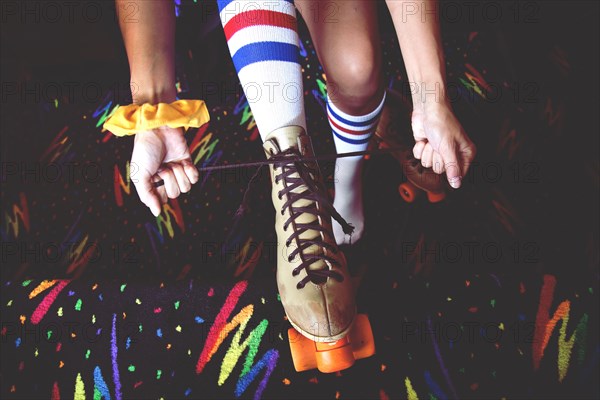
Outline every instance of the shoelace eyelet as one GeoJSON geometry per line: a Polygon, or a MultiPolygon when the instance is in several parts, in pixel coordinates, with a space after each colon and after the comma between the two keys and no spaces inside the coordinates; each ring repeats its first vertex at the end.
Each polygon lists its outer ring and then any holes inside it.
{"type": "MultiPolygon", "coordinates": [[[[293,205],[297,201],[305,198],[317,202],[324,202],[325,212],[329,211],[333,213],[332,217],[343,225],[348,223],[337,213],[324,194],[324,187],[315,181],[319,178],[318,170],[314,171],[303,162],[301,154],[295,154],[299,152],[293,149],[289,149],[275,155],[274,166],[279,172],[273,176],[276,184],[284,183],[285,188],[276,192],[278,199],[282,201],[285,196],[289,207],[288,214],[290,218],[282,225],[283,231],[287,233],[288,226],[293,224],[297,217],[306,212],[314,214],[318,217],[322,215],[324,211],[317,207],[307,208],[298,214],[293,205]],[[303,184],[307,186],[307,190],[297,193],[294,189],[303,184]]],[[[310,270],[310,266],[319,260],[329,261],[334,264],[338,264],[336,258],[327,257],[327,249],[333,250],[329,254],[338,254],[337,248],[332,249],[327,243],[319,243],[325,239],[321,237],[320,241],[316,238],[309,241],[314,241],[313,245],[321,245],[323,252],[306,259],[302,250],[298,259],[298,249],[293,257],[288,254],[287,261],[291,263],[295,260],[301,261],[292,272],[293,276],[298,276],[303,269],[308,275],[297,283],[297,289],[303,289],[308,281],[318,283],[331,278],[338,280],[344,279],[336,271],[324,269],[319,272],[310,270]]],[[[314,229],[321,232],[321,236],[327,231],[316,221],[302,225],[301,229],[314,229]]],[[[298,237],[297,241],[300,249],[304,249],[305,240],[298,237]]],[[[285,242],[286,247],[290,247],[293,241],[288,238],[285,242]]],[[[281,215],[285,215],[286,208],[282,207],[280,211],[281,215]]],[[[296,229],[294,224],[292,230],[296,229]]]]}

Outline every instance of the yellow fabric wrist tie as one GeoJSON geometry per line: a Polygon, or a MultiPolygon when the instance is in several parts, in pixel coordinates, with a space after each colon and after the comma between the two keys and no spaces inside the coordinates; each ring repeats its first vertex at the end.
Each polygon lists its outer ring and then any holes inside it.
{"type": "Polygon", "coordinates": [[[124,136],[133,135],[138,132],[151,130],[163,126],[167,126],[171,128],[179,128],[200,127],[210,120],[209,112],[204,101],[200,100],[179,100],[169,104],[165,103],[158,103],[157,105],[145,104],[140,105],[134,104],[119,107],[109,119],[102,126],[116,136],[124,136]]]}

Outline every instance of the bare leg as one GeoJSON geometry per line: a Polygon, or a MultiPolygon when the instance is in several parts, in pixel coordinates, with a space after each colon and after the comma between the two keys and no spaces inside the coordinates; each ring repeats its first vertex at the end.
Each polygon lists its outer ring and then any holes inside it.
{"type": "MultiPolygon", "coordinates": [[[[377,3],[372,1],[352,0],[324,1],[308,0],[296,0],[296,4],[308,26],[318,55],[327,77],[328,99],[328,116],[333,132],[337,152],[341,153],[365,150],[376,126],[378,117],[382,107],[384,91],[381,72],[381,54],[377,18],[377,3]]],[[[346,220],[355,226],[355,232],[351,238],[344,234],[339,224],[334,223],[334,233],[338,244],[348,244],[361,238],[364,227],[364,218],[362,196],[362,171],[363,157],[350,157],[337,159],[335,173],[335,197],[334,206],[346,220]]]]}

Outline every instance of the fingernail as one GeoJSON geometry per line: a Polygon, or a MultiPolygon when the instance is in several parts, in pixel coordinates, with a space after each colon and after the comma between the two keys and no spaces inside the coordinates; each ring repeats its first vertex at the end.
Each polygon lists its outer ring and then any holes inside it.
{"type": "Polygon", "coordinates": [[[458,176],[456,177],[454,177],[449,180],[450,185],[455,189],[458,189],[460,186],[461,181],[462,177],[458,176]]]}

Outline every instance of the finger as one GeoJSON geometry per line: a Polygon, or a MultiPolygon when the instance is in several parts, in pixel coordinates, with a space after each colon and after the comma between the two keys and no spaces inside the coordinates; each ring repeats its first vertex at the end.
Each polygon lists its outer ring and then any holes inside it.
{"type": "Polygon", "coordinates": [[[411,118],[411,126],[412,128],[415,141],[420,141],[426,139],[426,137],[424,127],[422,122],[422,118],[418,117],[413,111],[413,114],[411,118]]]}
{"type": "Polygon", "coordinates": [[[166,204],[168,201],[168,199],[166,191],[164,184],[164,179],[161,178],[157,173],[153,178],[153,183],[157,197],[159,200],[161,204],[166,204]]]}
{"type": "Polygon", "coordinates": [[[196,166],[192,163],[191,159],[189,160],[183,160],[181,163],[183,166],[184,171],[188,178],[191,184],[194,184],[198,182],[200,175],[196,166]]]}
{"type": "Polygon", "coordinates": [[[169,165],[174,174],[178,187],[181,193],[185,193],[189,192],[191,188],[191,184],[186,174],[185,174],[183,166],[178,163],[170,163],[169,165]]]}
{"type": "Polygon", "coordinates": [[[422,153],[421,158],[421,163],[423,167],[428,168],[432,166],[433,150],[433,146],[432,148],[431,144],[427,143],[422,153]]]}
{"type": "Polygon", "coordinates": [[[422,153],[424,149],[427,142],[425,141],[417,141],[413,148],[413,154],[416,159],[421,159],[422,153]]]}
{"type": "MultiPolygon", "coordinates": [[[[164,181],[164,189],[166,192],[167,197],[173,199],[179,197],[180,191],[176,179],[173,172],[169,167],[165,167],[158,172],[158,174],[164,181]]],[[[166,199],[164,202],[166,203],[166,199]]]]}
{"type": "Polygon", "coordinates": [[[453,144],[441,147],[440,152],[445,166],[447,179],[449,183],[453,188],[458,189],[461,185],[462,175],[457,153],[456,148],[453,144]]]}
{"type": "Polygon", "coordinates": [[[461,156],[461,170],[464,176],[466,176],[468,169],[474,158],[476,154],[476,147],[473,142],[469,142],[469,144],[460,152],[461,156]]]}
{"type": "Polygon", "coordinates": [[[443,159],[439,152],[435,151],[433,153],[433,162],[432,166],[433,170],[436,174],[442,174],[445,170],[443,159]]]}
{"type": "Polygon", "coordinates": [[[161,211],[161,206],[160,199],[148,173],[143,176],[141,174],[134,184],[139,197],[143,204],[145,204],[150,210],[154,216],[158,216],[161,211]]]}

